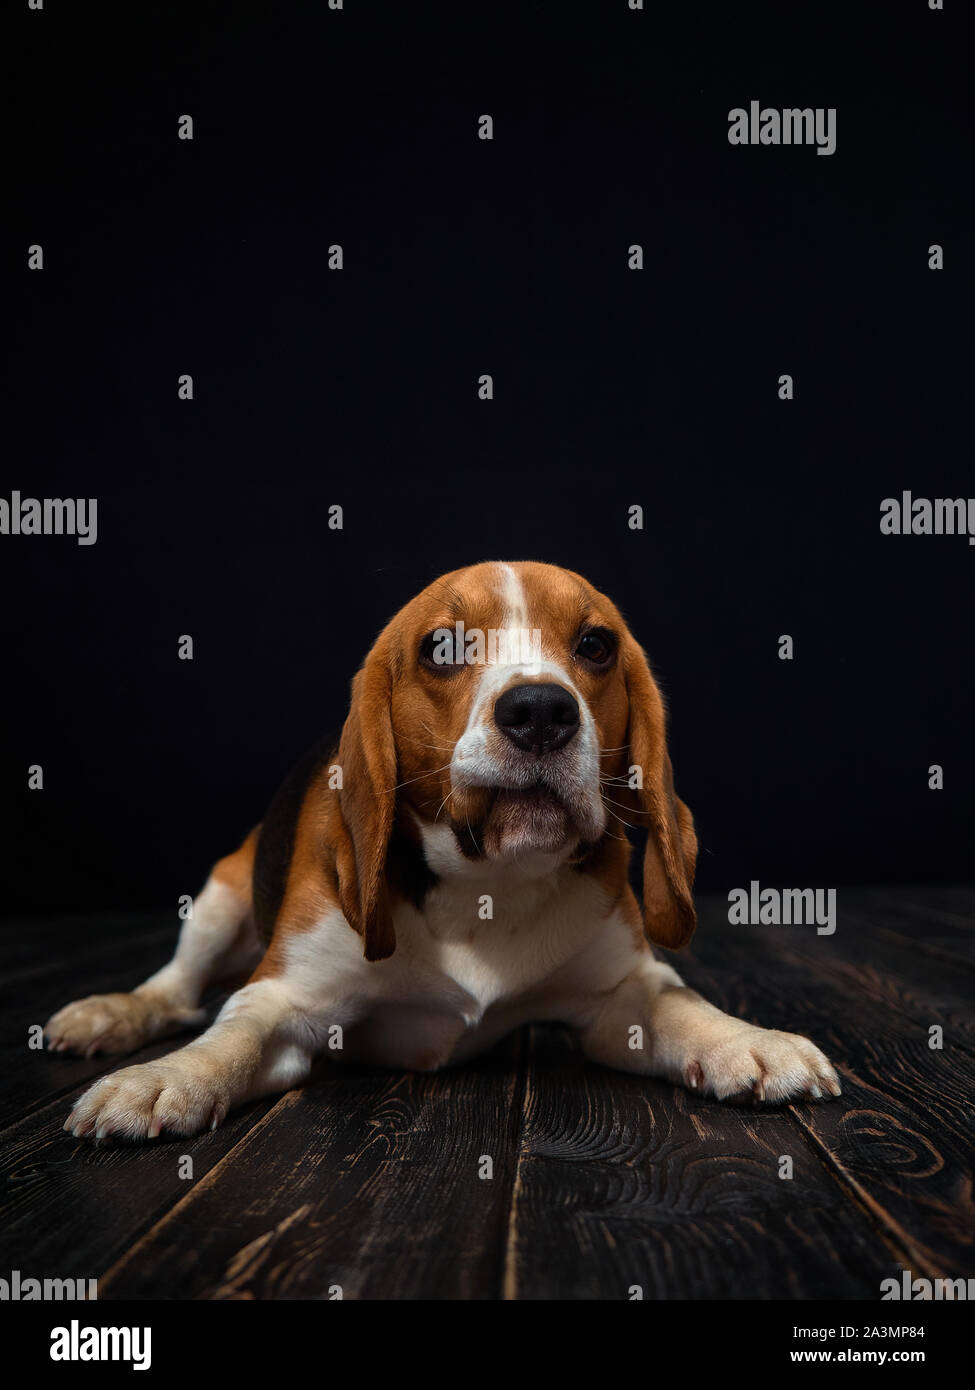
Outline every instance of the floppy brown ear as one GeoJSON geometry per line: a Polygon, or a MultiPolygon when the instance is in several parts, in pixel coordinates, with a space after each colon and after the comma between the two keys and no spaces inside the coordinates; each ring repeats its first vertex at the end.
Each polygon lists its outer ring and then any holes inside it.
{"type": "Polygon", "coordinates": [[[697,842],[690,810],[675,794],[672,767],[665,742],[666,718],[662,699],[642,649],[631,638],[624,651],[629,705],[629,763],[641,769],[642,787],[631,790],[641,822],[647,826],[648,834],[644,858],[643,895],[645,932],[650,941],[671,949],[685,946],[695,931],[696,919],[692,890],[697,854],[697,842]]]}
{"type": "Polygon", "coordinates": [[[393,954],[396,943],[384,874],[394,815],[397,759],[390,715],[391,679],[388,655],[381,637],[353,681],[351,707],[341,735],[338,760],[343,772],[339,800],[342,828],[335,858],[341,907],[350,925],[364,938],[364,956],[373,962],[393,954]]]}

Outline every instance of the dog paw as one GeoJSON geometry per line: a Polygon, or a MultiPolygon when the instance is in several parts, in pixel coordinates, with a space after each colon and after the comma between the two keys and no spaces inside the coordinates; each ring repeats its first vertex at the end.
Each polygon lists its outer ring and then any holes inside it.
{"type": "Polygon", "coordinates": [[[138,1140],[154,1139],[164,1132],[187,1136],[218,1127],[230,1109],[230,1097],[217,1078],[194,1066],[169,1059],[126,1067],[100,1080],[79,1098],[63,1127],[79,1138],[138,1140]]]}
{"type": "Polygon", "coordinates": [[[685,1086],[722,1100],[750,1095],[755,1102],[776,1103],[791,1099],[818,1099],[842,1094],[836,1072],[822,1051],[804,1036],[738,1023],[728,1036],[711,1042],[685,1065],[683,1077],[685,1086]]]}
{"type": "Polygon", "coordinates": [[[166,1009],[160,1000],[149,994],[117,993],[91,996],[67,1005],[49,1019],[44,1029],[49,1051],[77,1053],[90,1057],[98,1053],[116,1054],[134,1051],[150,1040],[203,1020],[203,1011],[166,1009]]]}

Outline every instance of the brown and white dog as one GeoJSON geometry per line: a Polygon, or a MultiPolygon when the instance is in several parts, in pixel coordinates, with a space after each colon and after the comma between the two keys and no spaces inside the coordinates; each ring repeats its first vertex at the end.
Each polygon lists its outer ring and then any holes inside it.
{"type": "Polygon", "coordinates": [[[76,1104],[65,1126],[78,1136],[143,1139],[215,1128],[234,1105],[300,1084],[322,1051],[384,1066],[428,1070],[469,1058],[527,1021],[557,1020],[574,1027],[588,1056],[610,1067],[661,1077],[722,1099],[746,1094],[765,1101],[840,1093],[836,1073],[822,1052],[805,1037],[761,1028],[725,1015],[683,984],[670,965],[655,960],[650,943],[679,949],[695,930],[692,888],[697,847],[691,812],[675,794],[661,698],[645,657],[614,604],[578,575],[544,563],[482,563],[444,575],[407,604],[382,632],[353,683],[351,708],[337,750],[314,750],[283,784],[264,821],[235,853],[218,862],[185,924],[173,960],[132,993],[94,996],[63,1007],[46,1026],[54,1051],[122,1053],[202,1021],[201,998],[210,985],[250,976],[202,1035],[160,1060],[126,1067],[95,1083],[76,1104]],[[642,914],[628,882],[626,824],[646,828],[642,914]]]}

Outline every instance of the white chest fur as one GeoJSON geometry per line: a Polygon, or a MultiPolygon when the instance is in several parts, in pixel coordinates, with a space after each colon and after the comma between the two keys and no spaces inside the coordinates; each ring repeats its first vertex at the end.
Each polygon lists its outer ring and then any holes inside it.
{"type": "Polygon", "coordinates": [[[386,1065],[429,1068],[476,1052],[524,1021],[563,1017],[588,999],[614,987],[633,968],[638,952],[631,933],[594,879],[569,867],[528,864],[519,866],[468,865],[430,889],[421,910],[402,903],[395,913],[396,951],[389,959],[371,963],[362,959],[361,942],[337,911],[326,913],[314,929],[294,937],[288,946],[286,974],[289,989],[299,989],[302,1005],[323,1029],[341,1025],[345,1055],[386,1065]]]}

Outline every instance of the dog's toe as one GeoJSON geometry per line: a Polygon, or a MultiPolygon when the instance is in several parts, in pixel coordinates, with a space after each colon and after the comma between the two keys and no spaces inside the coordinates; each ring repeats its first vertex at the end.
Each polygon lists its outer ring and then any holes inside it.
{"type": "Polygon", "coordinates": [[[134,1141],[156,1138],[164,1132],[188,1136],[219,1125],[229,1109],[229,1097],[221,1093],[209,1078],[180,1064],[168,1061],[127,1067],[103,1079],[85,1093],[75,1105],[64,1125],[75,1137],[101,1139],[111,1138],[134,1141]]]}
{"type": "MultiPolygon", "coordinates": [[[[773,1104],[800,1097],[820,1099],[825,1095],[838,1096],[842,1091],[835,1071],[823,1053],[808,1039],[800,1035],[760,1028],[736,1022],[728,1036],[714,1043],[693,1063],[704,1080],[695,1087],[724,1100],[749,1096],[754,1102],[773,1104]]],[[[686,1069],[684,1078],[691,1084],[686,1069]]]]}

